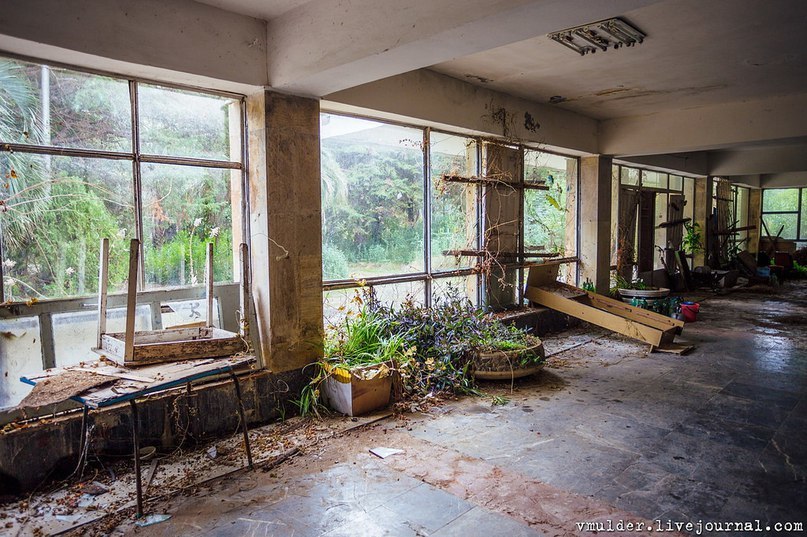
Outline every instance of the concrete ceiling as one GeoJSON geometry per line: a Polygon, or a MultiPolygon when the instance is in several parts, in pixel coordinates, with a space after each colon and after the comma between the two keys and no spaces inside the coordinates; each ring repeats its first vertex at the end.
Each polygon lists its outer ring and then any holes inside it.
{"type": "Polygon", "coordinates": [[[310,0],[197,0],[198,2],[210,5],[225,10],[261,19],[268,20],[275,18],[299,6],[308,2],[310,0]]]}
{"type": "Polygon", "coordinates": [[[807,91],[807,48],[804,44],[804,23],[807,19],[807,3],[802,0],[709,0],[672,0],[653,4],[623,13],[617,13],[647,34],[646,42],[637,46],[582,56],[550,40],[544,35],[441,63],[431,69],[479,85],[545,103],[553,96],[561,96],[566,100],[557,106],[598,119],[643,115],[669,110],[706,106],[728,102],[758,99],[807,91]]]}

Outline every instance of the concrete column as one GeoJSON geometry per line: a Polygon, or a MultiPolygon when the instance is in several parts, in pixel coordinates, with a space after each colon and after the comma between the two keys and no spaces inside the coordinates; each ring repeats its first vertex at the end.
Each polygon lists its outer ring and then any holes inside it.
{"type": "Polygon", "coordinates": [[[702,249],[694,253],[693,263],[693,267],[705,266],[707,239],[707,220],[711,212],[712,195],[711,194],[711,178],[705,177],[695,177],[695,203],[693,212],[694,218],[694,223],[700,225],[702,249]]]}
{"type": "Polygon", "coordinates": [[[320,165],[319,134],[319,104],[318,100],[267,92],[248,96],[250,222],[252,273],[252,288],[261,351],[264,363],[273,373],[299,369],[321,357],[323,336],[320,165]]]}
{"type": "Polygon", "coordinates": [[[607,294],[610,287],[610,248],[612,228],[611,218],[612,158],[604,156],[581,157],[580,184],[580,240],[579,251],[581,281],[589,279],[593,282],[598,293],[607,294]]]}
{"type": "Polygon", "coordinates": [[[761,234],[761,214],[762,190],[753,188],[749,190],[748,225],[756,226],[756,228],[748,231],[748,237],[747,248],[750,254],[757,254],[759,250],[759,241],[761,234]]]}
{"type": "MultiPolygon", "coordinates": [[[[517,299],[518,269],[502,269],[503,264],[515,262],[513,257],[499,257],[498,253],[512,253],[518,250],[520,230],[519,218],[521,199],[521,190],[506,184],[497,184],[485,186],[484,203],[484,225],[485,249],[491,254],[492,258],[486,278],[486,303],[494,309],[501,309],[515,304],[517,299]]],[[[521,156],[519,150],[494,144],[488,144],[486,148],[485,174],[504,183],[519,183],[521,176],[521,156]]]]}

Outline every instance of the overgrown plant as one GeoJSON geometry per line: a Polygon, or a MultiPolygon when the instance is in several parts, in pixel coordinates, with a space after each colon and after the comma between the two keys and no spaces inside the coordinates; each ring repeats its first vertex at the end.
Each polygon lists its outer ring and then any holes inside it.
{"type": "Polygon", "coordinates": [[[688,254],[692,254],[703,251],[702,236],[702,231],[699,223],[684,223],[684,225],[686,232],[682,240],[682,247],[688,254]]]}

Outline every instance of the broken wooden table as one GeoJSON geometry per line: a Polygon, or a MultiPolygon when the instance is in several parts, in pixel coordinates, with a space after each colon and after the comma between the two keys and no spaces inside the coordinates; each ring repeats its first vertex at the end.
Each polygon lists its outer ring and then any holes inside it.
{"type": "MultiPolygon", "coordinates": [[[[128,402],[131,408],[132,430],[134,449],[134,462],[136,478],[137,516],[142,516],[143,510],[142,483],[140,469],[140,447],[137,398],[186,384],[190,393],[191,382],[221,374],[228,374],[233,380],[244,440],[248,466],[253,469],[252,455],[248,435],[248,429],[242,395],[236,370],[247,366],[256,360],[254,356],[239,356],[235,357],[185,361],[160,364],[133,369],[107,366],[100,360],[88,363],[83,363],[81,367],[62,369],[68,371],[72,369],[119,378],[115,383],[93,388],[70,398],[83,405],[82,428],[80,440],[79,467],[83,463],[85,450],[88,440],[88,410],[105,408],[116,404],[128,402]]],[[[20,378],[22,382],[33,385],[60,373],[52,371],[40,375],[20,378]]]]}

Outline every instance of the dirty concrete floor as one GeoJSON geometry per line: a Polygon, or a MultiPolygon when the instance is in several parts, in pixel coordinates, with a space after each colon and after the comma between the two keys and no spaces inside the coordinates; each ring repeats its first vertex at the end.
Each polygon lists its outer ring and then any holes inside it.
{"type": "Polygon", "coordinates": [[[514,383],[484,384],[484,391],[508,398],[506,405],[492,405],[492,399],[468,397],[376,424],[330,440],[272,470],[243,473],[188,495],[152,505],[149,511],[171,513],[171,520],[138,530],[126,521],[115,532],[155,535],[352,535],[458,535],[580,535],[575,522],[617,520],[677,522],[760,521],[762,527],[778,522],[807,522],[807,284],[787,283],[774,296],[765,291],[738,292],[704,301],[697,323],[687,325],[683,336],[698,347],[690,355],[648,354],[644,345],[591,330],[547,340],[548,350],[572,347],[551,357],[547,368],[535,378],[514,383]],[[382,461],[367,451],[377,445],[405,450],[382,461]]]}

